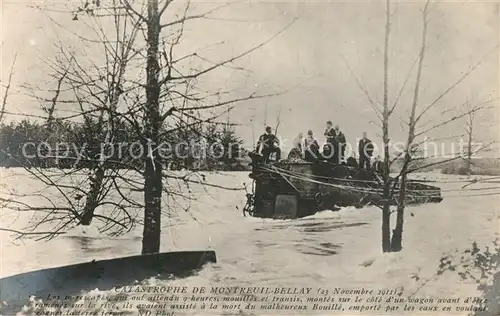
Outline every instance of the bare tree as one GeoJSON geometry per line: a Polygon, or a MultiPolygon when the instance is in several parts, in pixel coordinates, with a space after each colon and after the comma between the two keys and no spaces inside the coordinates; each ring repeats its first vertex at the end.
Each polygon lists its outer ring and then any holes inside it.
{"type": "MultiPolygon", "coordinates": [[[[437,96],[433,101],[425,105],[421,104],[420,97],[423,66],[426,57],[429,14],[431,7],[430,1],[426,0],[421,11],[422,25],[419,52],[395,98],[394,102],[389,102],[389,65],[390,61],[389,57],[391,34],[391,18],[394,13],[391,10],[391,0],[386,0],[385,7],[385,27],[383,56],[383,99],[381,103],[377,103],[358,79],[356,79],[357,84],[364,93],[374,110],[375,114],[379,120],[383,139],[384,153],[382,176],[383,187],[382,194],[382,202],[379,206],[382,210],[382,252],[398,251],[402,250],[402,243],[404,220],[404,211],[408,199],[414,199],[415,190],[409,190],[408,174],[432,165],[424,164],[416,167],[411,164],[420,158],[414,157],[422,143],[419,138],[431,131],[452,123],[466,117],[470,118],[492,100],[474,105],[453,115],[449,115],[449,111],[444,109],[441,121],[431,125],[421,124],[423,119],[429,115],[430,110],[436,108],[442,99],[450,93],[472,73],[482,63],[483,59],[480,60],[466,71],[454,82],[437,96]],[[409,109],[408,121],[402,123],[407,127],[406,138],[403,149],[394,158],[389,150],[390,142],[390,120],[396,108],[401,106],[400,99],[416,67],[416,73],[412,99],[409,109]],[[395,161],[402,161],[402,165],[397,176],[392,178],[389,174],[392,166],[395,161]],[[395,227],[391,234],[391,215],[395,211],[397,215],[395,227]],[[396,210],[391,210],[391,205],[396,203],[396,210]]],[[[461,153],[450,159],[433,164],[439,164],[448,161],[463,158],[461,153]]],[[[485,147],[477,148],[474,152],[485,149],[485,147]]],[[[497,49],[498,44],[493,50],[497,49]]]]}
{"type": "MultiPolygon", "coordinates": [[[[79,119],[89,132],[84,138],[87,146],[83,146],[78,161],[86,161],[63,175],[70,184],[62,184],[42,168],[27,168],[28,172],[60,195],[66,207],[62,208],[57,205],[49,205],[42,207],[47,216],[41,221],[55,223],[55,228],[40,234],[39,221],[27,232],[18,232],[21,236],[27,233],[49,238],[59,235],[75,225],[90,225],[94,218],[104,223],[100,230],[114,229],[115,233],[123,233],[138,224],[143,225],[142,253],[152,253],[160,251],[161,217],[175,209],[188,209],[180,201],[193,199],[189,184],[199,184],[225,189],[234,189],[207,182],[194,172],[176,173],[164,169],[171,159],[162,152],[161,143],[175,141],[175,134],[181,129],[202,133],[203,125],[214,124],[226,113],[242,102],[276,95],[283,92],[260,94],[253,92],[234,97],[229,90],[210,92],[195,84],[197,80],[216,70],[230,66],[240,59],[267,44],[289,27],[294,20],[267,40],[228,59],[211,63],[200,50],[183,55],[176,51],[183,35],[185,22],[205,18],[218,8],[199,14],[190,14],[190,2],[185,3],[180,17],[167,20],[166,14],[174,15],[172,1],[151,0],[144,4],[126,0],[114,0],[107,2],[86,2],[73,13],[74,23],[84,23],[89,26],[94,36],[88,38],[65,28],[84,45],[100,49],[100,58],[93,59],[87,54],[69,50],[61,39],[59,44],[60,56],[56,61],[47,63],[55,73],[57,85],[54,98],[44,100],[51,101],[45,120],[51,121],[60,105],[74,104],[79,111],[74,115],[56,118],[60,120],[79,119]],[[139,142],[143,154],[138,160],[128,156],[117,160],[115,148],[120,145],[120,131],[125,127],[133,132],[131,136],[139,142]],[[143,192],[143,203],[130,196],[130,192],[143,192]],[[88,170],[85,180],[76,171],[88,170]],[[200,63],[199,67],[192,68],[192,63],[200,63]],[[140,209],[144,219],[138,219],[140,209]],[[168,203],[163,200],[163,196],[168,196],[168,203]]],[[[20,196],[3,201],[13,209],[39,211],[36,205],[20,204],[20,196]]]]}
{"type": "MultiPolygon", "coordinates": [[[[386,19],[385,30],[384,53],[384,82],[383,87],[384,91],[383,98],[382,129],[383,135],[384,157],[384,163],[383,180],[384,186],[383,191],[383,195],[385,202],[382,209],[382,248],[384,252],[390,251],[390,202],[389,204],[391,182],[389,172],[390,168],[389,147],[389,118],[394,108],[389,109],[388,98],[389,80],[388,76],[389,50],[389,45],[391,21],[390,0],[386,0],[386,19]]],[[[373,104],[376,112],[377,110],[375,104],[373,104]]]]}
{"type": "MultiPolygon", "coordinates": [[[[457,114],[449,116],[445,116],[441,121],[431,126],[418,129],[418,125],[426,115],[429,115],[429,111],[437,106],[444,97],[450,93],[461,83],[482,63],[482,59],[467,70],[463,72],[461,76],[446,89],[439,94],[433,101],[425,105],[419,110],[420,101],[419,97],[421,88],[422,69],[426,54],[427,42],[428,24],[430,8],[430,1],[426,0],[423,8],[421,12],[422,20],[422,26],[420,52],[418,58],[417,71],[413,94],[409,118],[407,123],[408,129],[407,138],[403,153],[403,165],[396,180],[399,183],[397,195],[397,211],[396,225],[392,235],[390,251],[400,251],[402,248],[402,244],[404,217],[404,213],[406,202],[409,197],[407,175],[421,168],[426,168],[425,164],[417,168],[412,168],[410,163],[414,160],[413,155],[418,149],[420,144],[417,140],[418,136],[422,136],[431,131],[457,121],[462,118],[472,115],[483,108],[485,104],[491,102],[491,100],[472,106],[457,114]]],[[[463,155],[460,153],[451,159],[458,159],[463,155]]],[[[476,148],[476,151],[484,150],[486,147],[476,148]]],[[[497,46],[493,48],[496,50],[497,46]]]]}
{"type": "MultiPolygon", "coordinates": [[[[478,123],[478,115],[485,110],[493,108],[487,104],[490,102],[484,102],[477,104],[475,104],[468,99],[465,103],[465,109],[466,113],[464,131],[465,129],[466,142],[466,146],[464,156],[463,158],[465,162],[465,170],[460,170],[459,168],[459,173],[465,173],[471,176],[473,163],[473,158],[476,153],[478,148],[481,148],[481,150],[485,151],[489,150],[491,145],[496,142],[492,141],[485,144],[481,143],[476,144],[476,138],[478,123]]],[[[484,124],[484,121],[481,123],[484,124]]]]}
{"type": "Polygon", "coordinates": [[[470,175],[471,173],[472,160],[473,152],[473,147],[472,147],[474,132],[475,132],[474,125],[476,114],[475,112],[470,112],[467,116],[467,120],[465,130],[466,128],[467,142],[467,146],[466,165],[466,169],[468,174],[470,175]]]}
{"type": "Polygon", "coordinates": [[[424,60],[426,51],[426,42],[428,23],[428,17],[429,1],[427,0],[422,11],[422,23],[421,46],[418,61],[417,72],[410,115],[408,125],[408,134],[406,144],[404,151],[403,164],[400,174],[401,174],[398,199],[396,224],[391,241],[391,251],[400,251],[402,248],[402,236],[404,220],[404,213],[406,192],[407,174],[408,167],[412,157],[412,153],[411,153],[415,138],[415,130],[417,122],[416,112],[419,98],[422,70],[424,60]]]}

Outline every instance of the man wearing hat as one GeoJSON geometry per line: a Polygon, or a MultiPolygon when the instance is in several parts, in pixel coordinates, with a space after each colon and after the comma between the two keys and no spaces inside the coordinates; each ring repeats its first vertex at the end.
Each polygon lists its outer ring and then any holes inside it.
{"type": "Polygon", "coordinates": [[[323,150],[323,154],[329,161],[334,162],[337,154],[336,145],[336,132],[334,128],[333,129],[333,124],[330,120],[326,122],[326,129],[324,133],[324,135],[326,138],[326,143],[323,150]]]}
{"type": "Polygon", "coordinates": [[[277,137],[273,133],[272,135],[272,130],[270,126],[266,126],[265,133],[261,135],[257,144],[257,151],[262,154],[264,162],[268,164],[271,153],[276,153],[276,161],[279,161],[281,156],[281,151],[279,147],[279,141],[277,137]]]}

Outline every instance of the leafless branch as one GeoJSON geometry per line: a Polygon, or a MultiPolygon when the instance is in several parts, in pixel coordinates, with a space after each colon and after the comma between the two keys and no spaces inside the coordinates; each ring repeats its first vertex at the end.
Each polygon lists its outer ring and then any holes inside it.
{"type": "Polygon", "coordinates": [[[432,108],[443,98],[447,95],[462,82],[482,64],[485,58],[489,56],[493,52],[497,51],[500,44],[498,44],[493,47],[493,49],[486,54],[477,62],[473,65],[466,71],[454,82],[446,89],[440,94],[429,104],[424,108],[420,114],[416,117],[415,122],[416,123],[432,108]]]}
{"type": "MultiPolygon", "coordinates": [[[[190,16],[185,15],[189,9],[190,5],[190,1],[187,1],[186,7],[185,8],[183,17],[177,20],[172,21],[161,25],[160,27],[163,28],[173,26],[177,24],[183,23],[190,20],[196,19],[200,19],[205,18],[210,14],[217,11],[222,8],[227,7],[237,2],[229,2],[221,5],[204,13],[190,16]]],[[[168,6],[172,1],[168,0],[166,0],[164,7],[160,10],[160,14],[164,13],[163,12],[168,6]]]]}
{"type": "MultiPolygon", "coordinates": [[[[179,77],[166,78],[166,80],[182,80],[196,78],[201,76],[211,71],[229,63],[231,63],[251,53],[264,46],[276,38],[284,32],[290,27],[294,24],[297,19],[295,18],[283,28],[278,32],[265,41],[256,46],[252,47],[252,48],[241,53],[233,57],[218,63],[217,64],[202,70],[193,74],[186,75],[179,77]]],[[[165,79],[164,81],[161,83],[165,83],[165,79]]]]}
{"type": "Polygon", "coordinates": [[[341,58],[344,62],[349,71],[356,81],[357,84],[360,89],[365,95],[366,97],[380,121],[382,121],[382,115],[381,117],[382,112],[378,107],[374,100],[371,97],[369,93],[359,79],[354,73],[354,72],[348,63],[343,55],[339,54],[341,58]]]}
{"type": "Polygon", "coordinates": [[[14,60],[11,67],[8,79],[7,84],[5,88],[5,91],[2,102],[2,106],[0,112],[0,122],[2,122],[3,117],[5,113],[5,107],[6,109],[8,95],[11,85],[12,76],[14,71],[14,68],[17,57],[17,52],[14,57],[14,60]]]}

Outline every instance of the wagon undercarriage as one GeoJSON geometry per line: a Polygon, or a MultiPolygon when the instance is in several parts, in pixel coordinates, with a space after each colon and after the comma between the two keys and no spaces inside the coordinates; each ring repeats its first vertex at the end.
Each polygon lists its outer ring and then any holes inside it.
{"type": "MultiPolygon", "coordinates": [[[[326,162],[282,162],[267,164],[253,164],[253,169],[250,175],[254,182],[252,193],[247,195],[248,200],[244,211],[255,217],[274,218],[299,218],[311,215],[324,210],[337,210],[341,207],[352,206],[359,208],[368,205],[381,205],[383,201],[383,185],[380,175],[374,171],[354,168],[346,165],[336,165],[326,162]]],[[[408,181],[406,187],[406,204],[436,203],[442,200],[440,188],[413,181],[408,181]]],[[[390,204],[395,205],[397,195],[399,191],[399,184],[393,179],[391,186],[391,199],[390,204]]]]}

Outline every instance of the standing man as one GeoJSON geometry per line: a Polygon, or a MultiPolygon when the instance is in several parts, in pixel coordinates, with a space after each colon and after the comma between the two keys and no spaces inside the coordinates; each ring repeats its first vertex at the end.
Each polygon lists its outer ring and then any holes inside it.
{"type": "Polygon", "coordinates": [[[272,130],[270,126],[266,126],[265,133],[261,135],[257,144],[257,151],[262,154],[264,163],[269,163],[269,158],[271,153],[276,153],[276,161],[279,161],[281,156],[281,151],[279,147],[279,141],[277,137],[273,133],[272,135],[272,130]]]}
{"type": "Polygon", "coordinates": [[[304,142],[305,152],[305,160],[308,161],[313,162],[318,160],[320,154],[319,151],[319,146],[317,141],[314,137],[312,130],[308,130],[308,132],[304,142]]]}
{"type": "Polygon", "coordinates": [[[335,137],[336,141],[336,145],[338,148],[336,152],[338,156],[334,158],[337,159],[337,163],[339,164],[343,162],[344,160],[346,144],[346,140],[345,136],[341,130],[340,132],[339,125],[335,125],[335,132],[336,136],[335,137]]]}
{"type": "Polygon", "coordinates": [[[370,169],[370,161],[373,154],[374,148],[374,147],[370,139],[367,138],[367,133],[363,131],[362,138],[359,142],[358,146],[359,162],[359,168],[365,168],[365,164],[367,170],[370,169]]]}
{"type": "Polygon", "coordinates": [[[337,147],[336,144],[336,133],[333,127],[332,121],[327,121],[326,124],[326,129],[324,133],[324,135],[326,138],[326,144],[323,150],[323,156],[328,157],[329,162],[330,161],[335,161],[336,152],[335,148],[337,147]]]}

